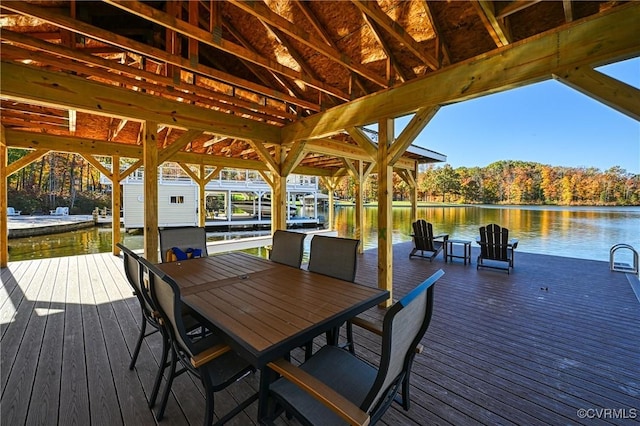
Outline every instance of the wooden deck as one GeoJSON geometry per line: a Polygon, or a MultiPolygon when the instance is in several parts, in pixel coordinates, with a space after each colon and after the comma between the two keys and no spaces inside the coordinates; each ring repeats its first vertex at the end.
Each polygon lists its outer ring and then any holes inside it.
{"type": "MultiPolygon", "coordinates": [[[[397,299],[440,267],[447,273],[437,284],[434,317],[423,343],[426,351],[415,359],[412,378],[411,409],[408,413],[393,406],[380,422],[387,425],[466,424],[637,424],[640,414],[640,304],[625,273],[610,272],[607,263],[516,252],[515,269],[511,274],[487,269],[476,271],[474,247],[473,265],[464,266],[461,261],[445,264],[441,255],[431,263],[423,258],[408,259],[410,243],[394,245],[394,295],[397,299]],[[586,409],[587,418],[579,417],[586,409]]],[[[0,407],[2,425],[42,424],[115,425],[122,424],[151,425],[156,423],[146,403],[157,366],[160,343],[158,336],[152,336],[142,348],[135,371],[127,368],[139,328],[140,314],[124,276],[121,259],[107,254],[13,262],[1,270],[0,309],[2,399],[0,407]]],[[[205,404],[201,388],[188,374],[177,378],[163,425],[201,424],[205,404]]],[[[251,377],[216,396],[216,408],[224,412],[235,399],[258,386],[258,377],[251,377]]],[[[357,281],[376,285],[376,252],[368,251],[360,260],[357,281]]],[[[357,354],[375,360],[380,347],[376,338],[364,332],[356,336],[357,354]]],[[[256,414],[256,403],[231,423],[239,425],[253,424],[256,414]]],[[[366,316],[381,317],[381,310],[374,308],[366,316]]]]}

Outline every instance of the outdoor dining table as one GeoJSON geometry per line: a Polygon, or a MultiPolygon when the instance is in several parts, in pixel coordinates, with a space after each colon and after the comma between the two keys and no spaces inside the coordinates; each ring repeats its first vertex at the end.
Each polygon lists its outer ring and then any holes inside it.
{"type": "Polygon", "coordinates": [[[383,302],[390,296],[388,291],[349,282],[281,264],[241,252],[231,252],[223,254],[177,262],[158,264],[159,268],[174,279],[180,287],[183,302],[190,307],[224,335],[227,342],[237,353],[261,371],[258,416],[261,420],[268,411],[268,386],[274,375],[267,364],[289,354],[291,350],[303,345],[317,336],[338,327],[347,320],[366,310],[383,302]]]}

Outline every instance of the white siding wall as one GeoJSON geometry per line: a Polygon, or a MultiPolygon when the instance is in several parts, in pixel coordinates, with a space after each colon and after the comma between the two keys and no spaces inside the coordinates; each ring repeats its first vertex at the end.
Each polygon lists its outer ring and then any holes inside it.
{"type": "MultiPolygon", "coordinates": [[[[197,207],[197,192],[198,188],[196,185],[174,184],[158,184],[158,227],[177,226],[198,226],[197,207]],[[175,201],[181,200],[181,203],[171,202],[173,196],[175,201]]],[[[123,217],[125,228],[144,228],[144,188],[142,184],[136,184],[130,183],[123,186],[123,207],[124,213],[123,217]]]]}

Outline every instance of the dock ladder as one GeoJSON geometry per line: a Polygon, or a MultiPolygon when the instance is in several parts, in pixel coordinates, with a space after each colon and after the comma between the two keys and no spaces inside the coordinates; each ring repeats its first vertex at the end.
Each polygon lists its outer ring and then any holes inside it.
{"type": "Polygon", "coordinates": [[[631,245],[622,243],[621,244],[617,244],[611,247],[610,252],[610,270],[613,271],[632,273],[638,275],[639,269],[639,257],[638,253],[631,245]],[[627,263],[623,262],[615,262],[615,253],[621,250],[627,250],[632,252],[633,258],[633,266],[631,266],[627,263]]]}

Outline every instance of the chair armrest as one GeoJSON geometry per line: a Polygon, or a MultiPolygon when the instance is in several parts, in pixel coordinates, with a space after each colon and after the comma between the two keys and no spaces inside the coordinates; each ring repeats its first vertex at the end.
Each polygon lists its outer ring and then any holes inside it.
{"type": "Polygon", "coordinates": [[[352,324],[362,328],[380,336],[382,335],[382,329],[380,325],[364,319],[357,317],[355,317],[350,320],[352,324]]]}
{"type": "Polygon", "coordinates": [[[519,240],[517,239],[510,239],[508,243],[508,245],[512,247],[513,249],[517,248],[517,247],[519,240]]]}
{"type": "Polygon", "coordinates": [[[359,425],[366,426],[370,423],[370,419],[369,415],[343,396],[313,376],[283,359],[278,360],[270,363],[267,366],[311,395],[352,425],[359,425]]]}
{"type": "Polygon", "coordinates": [[[216,358],[231,350],[230,346],[226,344],[219,344],[214,346],[213,346],[198,354],[191,357],[191,362],[194,367],[198,368],[216,358]]]}
{"type": "Polygon", "coordinates": [[[435,240],[436,239],[443,239],[443,241],[447,241],[449,236],[448,234],[438,234],[440,235],[436,235],[432,238],[435,240]]]}

